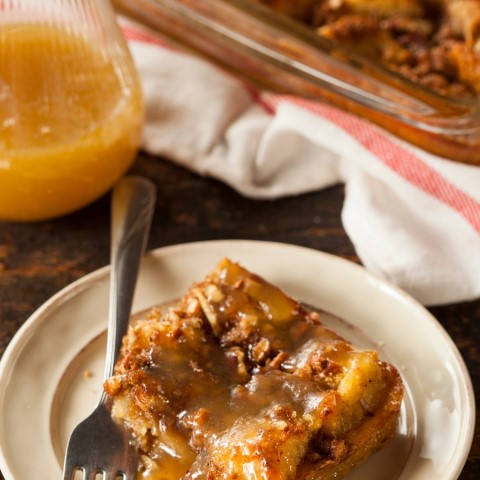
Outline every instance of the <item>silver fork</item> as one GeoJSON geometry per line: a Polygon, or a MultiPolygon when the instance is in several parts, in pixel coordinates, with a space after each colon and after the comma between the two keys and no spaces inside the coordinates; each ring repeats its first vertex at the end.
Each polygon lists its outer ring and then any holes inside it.
{"type": "MultiPolygon", "coordinates": [[[[111,263],[109,312],[106,359],[104,378],[111,377],[118,358],[123,337],[127,331],[140,261],[144,254],[155,203],[155,187],[149,180],[134,176],[129,176],[120,181],[114,189],[112,199],[111,236],[111,263]]],[[[99,473],[104,480],[113,480],[120,478],[131,480],[135,477],[137,457],[137,450],[130,435],[122,425],[113,421],[111,415],[111,401],[103,392],[98,405],[91,415],[75,427],[70,437],[65,458],[63,480],[73,480],[78,470],[83,471],[84,480],[94,480],[99,473]]]]}

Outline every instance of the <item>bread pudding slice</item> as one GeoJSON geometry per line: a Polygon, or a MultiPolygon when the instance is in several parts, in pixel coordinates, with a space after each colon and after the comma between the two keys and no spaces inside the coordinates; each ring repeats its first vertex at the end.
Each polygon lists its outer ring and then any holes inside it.
{"type": "Polygon", "coordinates": [[[179,302],[164,313],[155,307],[146,317],[129,328],[114,375],[105,384],[105,390],[113,400],[112,414],[132,430],[141,454],[138,478],[156,480],[270,479],[275,480],[311,479],[343,479],[355,466],[384,446],[396,431],[403,393],[402,382],[396,369],[379,359],[375,351],[358,349],[321,324],[319,313],[309,310],[274,286],[230,260],[224,259],[202,282],[194,284],[179,302]]]}

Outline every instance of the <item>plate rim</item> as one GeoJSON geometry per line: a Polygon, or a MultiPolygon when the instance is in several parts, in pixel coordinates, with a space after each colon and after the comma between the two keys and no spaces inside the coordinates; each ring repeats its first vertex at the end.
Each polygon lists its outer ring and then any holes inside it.
{"type": "MultiPolygon", "coordinates": [[[[412,307],[421,311],[426,320],[435,328],[449,346],[462,375],[458,378],[464,383],[468,412],[467,417],[476,419],[476,409],[474,389],[468,368],[459,349],[441,323],[416,299],[389,281],[369,271],[365,267],[346,258],[310,247],[278,241],[262,240],[230,239],[217,239],[213,240],[197,241],[174,244],[151,249],[145,255],[158,258],[190,250],[201,249],[216,245],[235,246],[254,248],[259,245],[296,250],[320,256],[327,262],[339,263],[344,267],[364,276],[368,279],[384,286],[401,301],[408,303],[412,307]]],[[[44,302],[31,314],[17,331],[8,344],[3,355],[0,359],[0,386],[4,384],[6,375],[21,345],[30,334],[33,329],[49,319],[49,310],[55,310],[58,305],[77,295],[79,291],[97,280],[108,276],[110,272],[110,265],[105,265],[86,274],[62,288],[44,302]]],[[[455,471],[451,471],[456,477],[450,477],[446,480],[458,478],[467,460],[473,443],[475,428],[475,421],[467,423],[468,431],[463,434],[465,447],[458,459],[455,471]]],[[[4,449],[0,442],[0,470],[6,479],[14,479],[8,460],[5,456],[4,449]]],[[[0,395],[0,406],[4,402],[0,395]]]]}

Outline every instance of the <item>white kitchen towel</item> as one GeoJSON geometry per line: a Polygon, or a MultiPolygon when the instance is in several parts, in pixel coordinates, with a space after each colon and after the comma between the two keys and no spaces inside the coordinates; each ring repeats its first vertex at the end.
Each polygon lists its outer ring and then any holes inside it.
{"type": "Polygon", "coordinates": [[[426,305],[443,304],[473,299],[480,297],[480,168],[447,161],[424,152],[394,137],[368,122],[330,106],[289,96],[253,91],[239,81],[200,59],[175,50],[147,32],[125,23],[123,27],[139,71],[145,94],[147,114],[142,147],[148,152],[166,157],[200,174],[219,179],[248,197],[269,199],[321,189],[334,184],[345,183],[346,195],[341,220],[362,262],[367,269],[399,286],[426,305]]]}

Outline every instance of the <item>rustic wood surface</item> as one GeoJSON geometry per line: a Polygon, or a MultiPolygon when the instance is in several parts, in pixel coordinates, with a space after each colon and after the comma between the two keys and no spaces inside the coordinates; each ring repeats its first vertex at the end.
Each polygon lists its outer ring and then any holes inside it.
{"type": "MultiPolygon", "coordinates": [[[[154,221],[149,242],[149,249],[184,242],[218,239],[244,239],[269,240],[292,243],[317,249],[359,262],[354,250],[341,225],[340,216],[344,193],[341,186],[296,197],[271,201],[257,201],[244,198],[225,185],[213,180],[202,178],[168,162],[141,154],[131,171],[150,177],[158,186],[158,196],[154,221]]],[[[57,220],[33,224],[18,224],[0,223],[0,357],[18,329],[33,312],[52,295],[73,281],[109,263],[109,197],[105,196],[94,204],[76,213],[57,220]]],[[[429,309],[448,332],[462,353],[476,389],[480,390],[480,300],[472,302],[429,309]]],[[[461,477],[466,480],[480,480],[480,426],[477,419],[474,443],[461,477]]]]}

